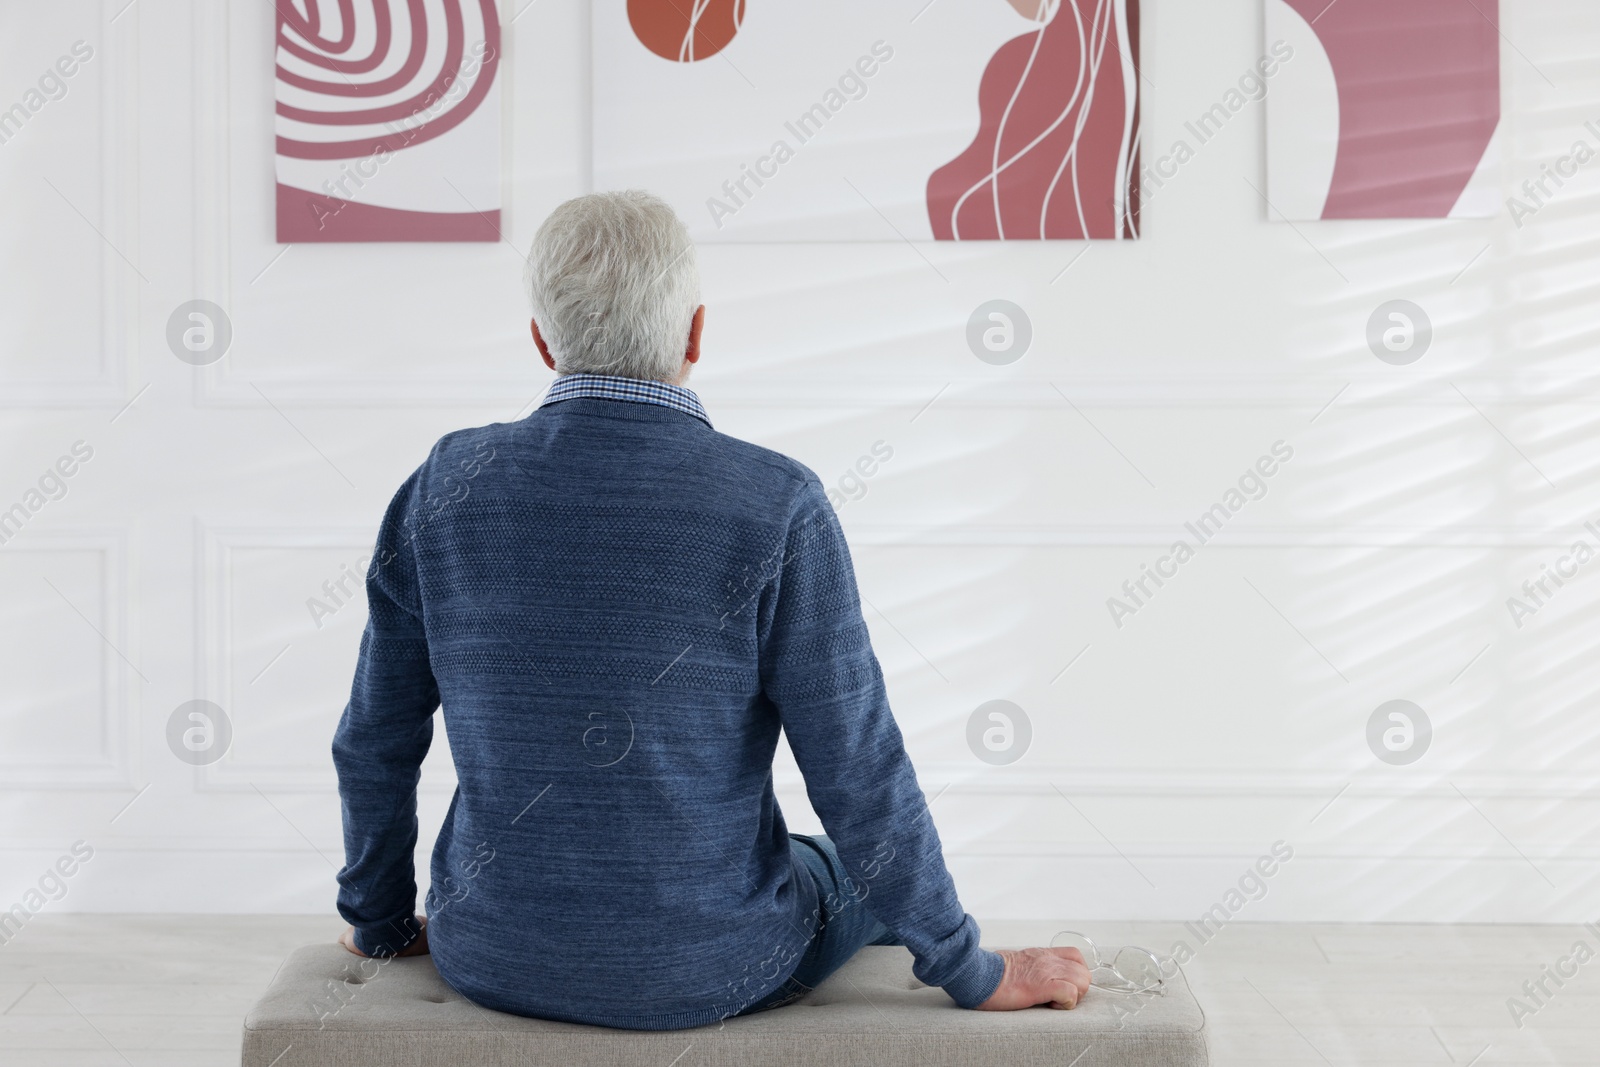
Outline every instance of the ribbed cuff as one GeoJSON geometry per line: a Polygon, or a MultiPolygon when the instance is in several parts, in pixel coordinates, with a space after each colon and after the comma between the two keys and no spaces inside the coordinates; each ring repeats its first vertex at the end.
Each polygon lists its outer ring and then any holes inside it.
{"type": "Polygon", "coordinates": [[[998,988],[1004,976],[1006,962],[998,953],[988,950],[978,949],[971,960],[965,965],[942,987],[961,1008],[975,1008],[990,998],[998,988]]]}

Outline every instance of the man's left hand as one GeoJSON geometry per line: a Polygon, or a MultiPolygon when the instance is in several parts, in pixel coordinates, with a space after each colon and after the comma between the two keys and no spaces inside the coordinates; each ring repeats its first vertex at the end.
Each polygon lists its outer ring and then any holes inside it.
{"type": "MultiPolygon", "coordinates": [[[[406,957],[428,954],[429,950],[426,928],[426,916],[419,915],[415,918],[421,930],[418,938],[395,956],[406,957]]],[[[353,926],[347,926],[337,941],[350,952],[358,956],[367,957],[355,944],[355,932],[353,926]]]]}

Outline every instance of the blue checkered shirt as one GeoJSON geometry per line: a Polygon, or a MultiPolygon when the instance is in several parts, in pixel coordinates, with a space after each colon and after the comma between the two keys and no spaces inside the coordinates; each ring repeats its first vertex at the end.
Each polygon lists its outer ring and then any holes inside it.
{"type": "Polygon", "coordinates": [[[544,396],[541,407],[580,397],[590,397],[661,405],[690,415],[710,426],[710,420],[695,392],[685,387],[665,382],[589,373],[571,373],[559,377],[544,396]]]}

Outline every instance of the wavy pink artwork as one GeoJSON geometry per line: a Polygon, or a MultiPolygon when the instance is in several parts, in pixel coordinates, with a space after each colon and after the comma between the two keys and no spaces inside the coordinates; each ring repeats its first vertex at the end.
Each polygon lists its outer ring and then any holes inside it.
{"type": "Polygon", "coordinates": [[[1280,102],[1277,86],[1269,103],[1269,196],[1289,218],[1432,218],[1489,215],[1500,206],[1495,196],[1464,197],[1488,155],[1500,116],[1498,0],[1350,0],[1267,0],[1269,34],[1293,37],[1306,54],[1284,64],[1283,78],[1299,80],[1297,93],[1280,102]]]}
{"type": "Polygon", "coordinates": [[[500,55],[500,30],[495,0],[276,0],[277,238],[283,242],[414,241],[499,241],[499,155],[497,94],[492,93],[500,55]]]}
{"type": "Polygon", "coordinates": [[[1136,238],[1139,208],[1138,0],[1004,0],[1036,27],[1004,43],[989,62],[978,88],[979,128],[973,141],[959,156],[934,172],[927,182],[926,200],[934,236],[940,240],[1136,238]]]}

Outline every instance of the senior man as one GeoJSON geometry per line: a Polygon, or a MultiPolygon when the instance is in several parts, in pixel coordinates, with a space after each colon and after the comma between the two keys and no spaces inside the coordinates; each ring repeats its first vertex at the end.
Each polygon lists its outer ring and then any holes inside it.
{"type": "Polygon", "coordinates": [[[1076,949],[986,950],[958,899],[868,640],[845,539],[817,476],[788,457],[716,432],[686,380],[702,353],[698,270],[687,231],[664,202],[641,192],[585,195],[559,206],[536,233],[527,266],[534,344],[558,379],[526,419],[447,434],[396,494],[383,519],[366,585],[370,613],[349,702],[334,738],[347,852],[338,899],[350,951],[375,956],[431,952],[441,977],[472,1002],[516,1014],[633,1029],[682,1029],[784,1004],[805,995],[865,944],[905,944],[918,977],[966,1008],[1072,1007],[1088,989],[1089,973],[1076,949]],[[459,782],[433,851],[426,919],[415,918],[416,786],[440,705],[459,782]],[[787,736],[827,836],[789,835],[772,787],[772,761],[780,730],[787,736]]]}

